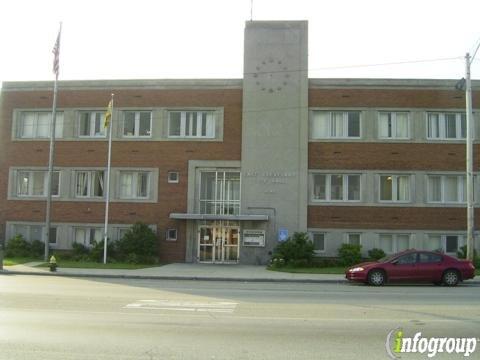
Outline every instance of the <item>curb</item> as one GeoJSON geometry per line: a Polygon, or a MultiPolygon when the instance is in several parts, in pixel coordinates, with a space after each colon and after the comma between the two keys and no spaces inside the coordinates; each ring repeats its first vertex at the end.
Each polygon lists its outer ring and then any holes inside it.
{"type": "Polygon", "coordinates": [[[0,275],[22,275],[45,276],[64,277],[87,278],[101,278],[124,279],[134,279],[157,280],[177,280],[200,281],[214,281],[237,282],[265,282],[288,283],[335,283],[337,284],[348,283],[347,279],[283,279],[261,278],[256,278],[214,277],[186,276],[173,276],[135,275],[121,274],[117,275],[113,274],[92,274],[70,273],[64,273],[34,272],[18,271],[0,270],[0,275]]]}
{"type": "MultiPolygon", "coordinates": [[[[255,278],[218,277],[194,276],[162,276],[148,275],[108,274],[93,274],[71,273],[64,273],[58,272],[54,273],[46,272],[32,272],[20,271],[0,270],[0,275],[17,275],[44,276],[82,278],[100,278],[150,280],[173,280],[196,281],[214,281],[237,282],[253,282],[294,283],[341,284],[347,284],[350,282],[344,278],[334,279],[291,279],[255,278]]],[[[467,280],[466,284],[480,285],[480,280],[467,280]]]]}

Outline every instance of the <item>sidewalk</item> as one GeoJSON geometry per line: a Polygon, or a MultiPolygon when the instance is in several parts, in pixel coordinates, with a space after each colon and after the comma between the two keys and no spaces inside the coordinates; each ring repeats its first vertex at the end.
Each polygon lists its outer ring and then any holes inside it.
{"type": "Polygon", "coordinates": [[[279,272],[266,270],[265,266],[245,265],[189,264],[191,263],[178,263],[170,264],[159,267],[132,270],[124,269],[91,269],[69,268],[60,268],[54,273],[50,272],[48,268],[42,267],[34,267],[41,262],[35,262],[11,266],[4,266],[4,272],[0,271],[0,274],[11,275],[30,275],[84,277],[113,278],[140,279],[177,280],[233,281],[252,282],[291,282],[314,283],[341,283],[346,282],[344,275],[316,274],[298,274],[279,272]]]}
{"type": "MultiPolygon", "coordinates": [[[[287,273],[267,270],[264,266],[231,264],[233,265],[177,263],[156,267],[132,270],[124,269],[102,269],[60,268],[55,272],[50,272],[48,268],[44,267],[35,267],[42,262],[33,262],[24,264],[11,266],[5,266],[3,271],[0,270],[0,275],[28,275],[105,278],[143,279],[158,280],[184,280],[219,281],[264,282],[335,283],[339,284],[347,282],[343,274],[309,274],[287,273]]],[[[480,284],[480,277],[465,282],[468,284],[480,284]]]]}

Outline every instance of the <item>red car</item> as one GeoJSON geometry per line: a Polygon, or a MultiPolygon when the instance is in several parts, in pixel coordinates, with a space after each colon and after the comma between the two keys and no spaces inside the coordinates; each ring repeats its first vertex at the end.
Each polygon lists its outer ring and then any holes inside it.
{"type": "Polygon", "coordinates": [[[387,282],[403,281],[410,282],[431,282],[437,285],[444,284],[448,286],[455,286],[461,281],[474,278],[475,274],[475,267],[471,261],[459,259],[443,254],[436,252],[413,250],[409,250],[385,257],[375,262],[367,262],[352,266],[346,270],[346,276],[347,280],[362,282],[379,287],[387,282]]]}

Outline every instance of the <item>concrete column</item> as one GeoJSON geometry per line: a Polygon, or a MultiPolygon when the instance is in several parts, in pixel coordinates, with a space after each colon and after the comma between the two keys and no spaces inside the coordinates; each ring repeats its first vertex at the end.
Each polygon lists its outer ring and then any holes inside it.
{"type": "MultiPolygon", "coordinates": [[[[271,251],[277,244],[278,230],[285,227],[291,236],[295,231],[307,231],[308,169],[308,38],[306,21],[251,21],[246,23],[245,37],[243,96],[242,145],[242,214],[268,214],[272,220],[265,225],[266,235],[266,243],[261,261],[266,261],[271,251]]],[[[241,255],[242,263],[248,262],[249,253],[258,262],[259,250],[244,249],[241,255]]]]}

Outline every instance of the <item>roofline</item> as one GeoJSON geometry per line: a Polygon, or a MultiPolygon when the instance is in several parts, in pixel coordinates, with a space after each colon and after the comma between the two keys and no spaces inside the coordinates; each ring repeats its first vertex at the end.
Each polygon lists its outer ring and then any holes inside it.
{"type": "MultiPolygon", "coordinates": [[[[309,89],[322,88],[386,88],[421,89],[434,89],[455,90],[455,86],[460,79],[405,79],[383,78],[309,78],[309,89]]],[[[480,88],[480,80],[472,80],[472,87],[480,88]]]]}
{"type": "MultiPolygon", "coordinates": [[[[170,90],[181,89],[200,90],[223,89],[243,89],[243,79],[129,79],[127,80],[62,80],[58,82],[59,89],[66,90],[108,90],[123,89],[170,90]]],[[[381,79],[369,78],[309,78],[308,83],[309,89],[363,89],[431,89],[454,90],[458,80],[454,79],[389,79],[385,78],[381,79]]],[[[32,91],[53,90],[53,81],[6,81],[2,83],[2,91],[32,91]]],[[[480,80],[472,80],[472,86],[475,90],[480,89],[480,80]]]]}
{"type": "MultiPolygon", "coordinates": [[[[242,79],[130,79],[128,80],[64,80],[58,81],[58,88],[65,90],[102,90],[125,89],[156,89],[163,90],[186,89],[242,89],[242,79]]],[[[54,81],[7,81],[2,83],[2,91],[29,91],[52,90],[54,81]]]]}

